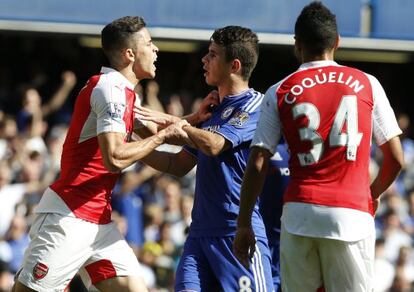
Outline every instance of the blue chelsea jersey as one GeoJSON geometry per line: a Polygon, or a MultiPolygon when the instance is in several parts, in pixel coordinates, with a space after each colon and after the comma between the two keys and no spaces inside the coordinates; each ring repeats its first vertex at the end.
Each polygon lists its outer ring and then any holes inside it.
{"type": "MultiPolygon", "coordinates": [[[[260,106],[264,95],[251,89],[249,89],[237,95],[226,96],[213,112],[211,118],[202,124],[200,128],[219,134],[231,143],[231,147],[215,157],[208,156],[199,151],[186,147],[186,150],[197,156],[197,170],[196,177],[195,198],[192,215],[189,237],[225,236],[234,235],[236,228],[236,220],[239,212],[240,192],[243,176],[247,163],[250,144],[254,134],[260,113],[260,106]]],[[[253,214],[252,223],[256,236],[265,237],[264,225],[256,204],[253,214]]]]}
{"type": "Polygon", "coordinates": [[[269,166],[266,178],[260,198],[259,206],[259,210],[263,218],[266,229],[267,235],[269,239],[280,236],[280,229],[281,223],[280,219],[282,214],[283,204],[283,194],[288,184],[290,177],[290,172],[288,167],[289,157],[287,146],[284,142],[277,145],[275,153],[270,159],[269,166]]]}

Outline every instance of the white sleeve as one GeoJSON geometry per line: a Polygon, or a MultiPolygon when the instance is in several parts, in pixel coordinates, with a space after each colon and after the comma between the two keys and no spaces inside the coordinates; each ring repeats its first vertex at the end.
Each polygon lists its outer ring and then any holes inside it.
{"type": "Polygon", "coordinates": [[[398,125],[394,112],[390,104],[385,92],[383,88],[379,82],[374,76],[367,74],[372,86],[374,107],[373,110],[373,134],[376,141],[378,145],[382,145],[388,141],[392,138],[401,134],[402,132],[398,125]]]}
{"type": "Polygon", "coordinates": [[[263,101],[261,105],[261,112],[257,127],[251,146],[255,146],[267,149],[273,154],[280,139],[281,135],[281,124],[278,112],[276,90],[279,86],[280,82],[270,87],[267,91],[264,97],[263,101]]]}
{"type": "Polygon", "coordinates": [[[122,88],[113,85],[106,81],[107,82],[101,82],[93,89],[91,97],[91,108],[93,112],[95,112],[97,120],[97,135],[106,132],[117,132],[126,133],[126,127],[123,119],[126,107],[125,100],[125,93],[122,88]]]}

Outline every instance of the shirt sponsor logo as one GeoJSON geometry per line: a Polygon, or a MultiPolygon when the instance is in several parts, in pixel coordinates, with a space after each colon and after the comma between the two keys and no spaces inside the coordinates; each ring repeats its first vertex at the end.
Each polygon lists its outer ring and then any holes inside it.
{"type": "Polygon", "coordinates": [[[229,117],[232,113],[234,109],[235,108],[230,106],[226,108],[225,108],[222,113],[221,116],[222,119],[225,119],[229,117]]]}
{"type": "Polygon", "coordinates": [[[33,271],[33,275],[36,280],[39,280],[44,278],[47,274],[49,269],[48,266],[42,263],[39,262],[34,266],[33,271]]]}
{"type": "Polygon", "coordinates": [[[229,124],[239,127],[243,126],[249,119],[250,117],[248,113],[248,112],[243,111],[239,111],[229,120],[229,124]]]}
{"type": "Polygon", "coordinates": [[[125,112],[125,105],[121,103],[117,103],[111,102],[109,104],[109,108],[108,113],[111,117],[112,119],[117,120],[122,120],[123,117],[125,112]]]}

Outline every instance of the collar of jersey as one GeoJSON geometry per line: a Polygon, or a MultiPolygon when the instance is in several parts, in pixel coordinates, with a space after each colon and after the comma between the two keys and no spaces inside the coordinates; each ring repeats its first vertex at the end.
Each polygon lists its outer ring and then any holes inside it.
{"type": "Polygon", "coordinates": [[[253,88],[249,88],[237,94],[233,95],[228,95],[224,96],[223,100],[224,99],[236,99],[240,97],[241,96],[245,95],[247,92],[252,91],[253,91],[253,88]]]}
{"type": "Polygon", "coordinates": [[[101,69],[101,73],[106,74],[110,74],[113,79],[118,82],[124,85],[129,88],[129,89],[134,90],[134,84],[132,83],[124,76],[118,71],[112,68],[103,66],[101,69]]]}
{"type": "Polygon", "coordinates": [[[304,63],[299,67],[299,70],[301,70],[318,67],[333,66],[338,66],[338,65],[335,61],[331,60],[323,60],[319,61],[315,61],[304,63]]]}

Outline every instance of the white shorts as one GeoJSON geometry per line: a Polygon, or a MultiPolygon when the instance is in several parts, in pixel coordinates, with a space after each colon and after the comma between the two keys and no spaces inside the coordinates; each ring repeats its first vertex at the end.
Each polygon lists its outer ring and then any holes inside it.
{"type": "Polygon", "coordinates": [[[324,291],[319,289],[323,287],[326,292],[338,291],[345,292],[369,292],[373,291],[373,269],[375,237],[371,236],[355,242],[349,242],[332,239],[307,237],[295,235],[288,232],[284,229],[282,224],[282,229],[280,247],[280,257],[282,288],[283,292],[293,292],[324,291]]]}
{"type": "Polygon", "coordinates": [[[117,276],[135,276],[139,275],[140,266],[135,255],[113,222],[102,225],[91,223],[78,218],[66,216],[55,213],[41,213],[36,215],[35,220],[30,230],[31,241],[25,253],[23,265],[17,279],[28,287],[37,291],[64,291],[78,270],[87,286],[117,276]]]}

